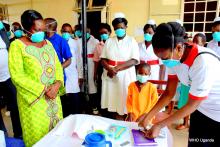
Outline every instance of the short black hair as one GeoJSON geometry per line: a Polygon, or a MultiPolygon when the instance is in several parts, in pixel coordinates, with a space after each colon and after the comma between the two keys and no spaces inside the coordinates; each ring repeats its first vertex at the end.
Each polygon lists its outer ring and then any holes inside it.
{"type": "Polygon", "coordinates": [[[196,37],[201,37],[202,39],[202,41],[206,42],[206,36],[202,33],[198,33],[194,35],[193,39],[196,37]]]}
{"type": "Polygon", "coordinates": [[[147,68],[149,71],[150,73],[151,69],[151,66],[147,63],[140,63],[137,67],[137,73],[139,69],[143,68],[147,68]]]}
{"type": "Polygon", "coordinates": [[[149,24],[145,24],[144,28],[143,29],[144,33],[146,29],[147,31],[148,28],[152,28],[155,33],[156,31],[156,24],[153,25],[149,24]]]}
{"type": "Polygon", "coordinates": [[[54,31],[56,31],[57,27],[57,21],[53,18],[45,18],[44,20],[48,28],[54,31]]]}
{"type": "Polygon", "coordinates": [[[99,30],[104,29],[102,28],[107,29],[111,34],[112,31],[110,25],[106,23],[100,23],[99,26],[99,30]]]}
{"type": "Polygon", "coordinates": [[[72,26],[68,23],[64,23],[61,28],[62,31],[65,27],[69,27],[72,28],[72,26]]]}
{"type": "Polygon", "coordinates": [[[215,26],[220,25],[220,21],[215,21],[214,23],[213,21],[212,27],[217,27],[215,26]]]}
{"type": "Polygon", "coordinates": [[[20,23],[18,22],[13,22],[12,25],[12,30],[14,33],[15,29],[18,30],[18,29],[22,30],[22,27],[20,23]]]}
{"type": "Polygon", "coordinates": [[[113,27],[114,27],[118,24],[120,23],[124,23],[126,27],[128,23],[127,19],[123,18],[115,18],[112,22],[113,27]]]}
{"type": "Polygon", "coordinates": [[[185,31],[184,27],[179,24],[180,23],[174,22],[170,22],[166,23],[163,23],[159,25],[156,29],[156,31],[152,39],[152,44],[154,49],[171,49],[175,48],[176,44],[180,43],[184,43],[185,41],[184,39],[185,31]]]}
{"type": "Polygon", "coordinates": [[[74,30],[75,28],[75,32],[77,30],[81,31],[82,29],[82,28],[81,24],[77,24],[79,25],[75,25],[74,30]]]}
{"type": "Polygon", "coordinates": [[[34,10],[26,10],[21,16],[21,23],[23,27],[25,30],[29,31],[34,24],[34,21],[39,20],[43,20],[43,19],[42,15],[38,12],[34,10]]]}

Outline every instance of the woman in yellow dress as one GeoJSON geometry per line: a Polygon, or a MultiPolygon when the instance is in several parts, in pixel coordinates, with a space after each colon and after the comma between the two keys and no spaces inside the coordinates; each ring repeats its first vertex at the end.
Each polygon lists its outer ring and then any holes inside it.
{"type": "Polygon", "coordinates": [[[9,51],[9,68],[12,80],[17,90],[17,99],[23,134],[23,138],[26,146],[29,147],[36,143],[38,141],[52,129],[62,117],[62,110],[60,100],[60,95],[64,93],[63,70],[53,47],[49,41],[44,40],[45,36],[44,32],[45,30],[45,25],[42,15],[36,11],[32,10],[27,10],[22,14],[21,18],[21,22],[25,32],[26,36],[17,39],[11,43],[9,51]]]}

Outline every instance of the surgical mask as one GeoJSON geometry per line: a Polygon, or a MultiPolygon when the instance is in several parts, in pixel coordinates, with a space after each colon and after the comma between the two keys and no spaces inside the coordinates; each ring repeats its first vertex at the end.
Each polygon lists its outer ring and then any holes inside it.
{"type": "Polygon", "coordinates": [[[144,36],[144,40],[148,42],[152,41],[152,37],[154,36],[148,33],[145,33],[144,36]]]}
{"type": "Polygon", "coordinates": [[[0,29],[1,31],[4,27],[4,25],[2,21],[0,21],[0,29]]]}
{"type": "Polygon", "coordinates": [[[91,33],[86,33],[86,38],[89,39],[91,35],[89,34],[91,33]]]}
{"type": "Polygon", "coordinates": [[[14,32],[14,36],[17,38],[21,38],[23,34],[23,31],[21,30],[17,30],[14,32]]]}
{"type": "Polygon", "coordinates": [[[9,30],[7,33],[8,38],[10,38],[11,34],[11,32],[9,30]]]}
{"type": "Polygon", "coordinates": [[[100,34],[101,40],[106,41],[109,37],[109,35],[107,34],[102,34],[101,36],[100,34]]]}
{"type": "Polygon", "coordinates": [[[65,40],[69,40],[71,37],[70,33],[63,33],[62,36],[65,40]]]}
{"type": "Polygon", "coordinates": [[[180,61],[178,60],[172,59],[168,59],[166,60],[162,60],[163,63],[166,67],[171,68],[172,68],[180,64],[180,61]]]}
{"type": "Polygon", "coordinates": [[[118,29],[114,31],[116,32],[114,33],[118,36],[116,37],[121,37],[125,36],[126,32],[125,29],[118,29]]]}
{"type": "Polygon", "coordinates": [[[75,36],[78,37],[82,37],[82,32],[80,30],[76,30],[78,31],[75,31],[75,36]]]}
{"type": "Polygon", "coordinates": [[[142,84],[147,82],[150,78],[150,76],[148,75],[143,75],[137,74],[137,79],[141,84],[142,82],[142,84]]]}
{"type": "Polygon", "coordinates": [[[212,35],[213,39],[218,42],[220,42],[220,32],[214,32],[212,35]]]}
{"type": "Polygon", "coordinates": [[[32,42],[37,43],[42,42],[45,38],[45,32],[41,31],[39,32],[35,32],[37,33],[32,34],[30,38],[32,42]]]}

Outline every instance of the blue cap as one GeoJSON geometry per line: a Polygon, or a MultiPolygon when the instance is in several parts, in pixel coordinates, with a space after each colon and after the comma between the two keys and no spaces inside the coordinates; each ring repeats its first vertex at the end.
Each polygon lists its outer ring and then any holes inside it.
{"type": "Polygon", "coordinates": [[[97,133],[91,133],[87,135],[85,139],[86,144],[89,145],[87,144],[92,145],[94,145],[105,144],[105,140],[106,142],[105,137],[103,134],[97,133]]]}

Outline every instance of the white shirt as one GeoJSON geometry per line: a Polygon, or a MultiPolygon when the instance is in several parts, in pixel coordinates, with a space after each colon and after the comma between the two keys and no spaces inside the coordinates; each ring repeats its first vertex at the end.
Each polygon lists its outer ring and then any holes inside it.
{"type": "Polygon", "coordinates": [[[8,65],[8,53],[5,42],[2,40],[1,35],[0,37],[0,82],[3,82],[10,78],[10,75],[8,65]]]}
{"type": "MultiPolygon", "coordinates": [[[[121,115],[127,114],[126,105],[126,100],[128,91],[128,87],[130,83],[136,81],[136,76],[135,67],[133,66],[129,68],[118,72],[117,75],[112,78],[111,78],[107,76],[107,72],[104,68],[104,71],[102,75],[102,91],[101,102],[101,106],[104,110],[106,108],[111,112],[116,112],[121,115]]],[[[112,61],[114,63],[125,62],[132,59],[139,61],[139,50],[138,45],[134,38],[129,36],[125,36],[122,40],[118,40],[117,37],[109,38],[105,43],[104,47],[102,51],[101,58],[104,58],[109,60],[107,61],[112,61]]],[[[115,65],[111,65],[109,62],[109,66],[117,66],[115,65]]]]}
{"type": "MultiPolygon", "coordinates": [[[[93,94],[97,92],[97,88],[94,81],[93,76],[94,78],[94,66],[93,55],[95,48],[99,42],[97,39],[96,39],[91,35],[89,40],[87,42],[87,51],[88,67],[88,80],[89,90],[89,94],[93,94]]],[[[82,56],[82,39],[80,39],[82,38],[78,39],[79,53],[80,51],[82,56]]],[[[83,70],[80,71],[83,72],[83,70]]]]}
{"type": "Polygon", "coordinates": [[[76,93],[80,92],[78,80],[79,78],[77,68],[78,70],[77,65],[78,61],[81,60],[81,56],[78,52],[78,49],[77,42],[71,38],[68,41],[68,42],[70,49],[70,50],[72,54],[71,63],[68,67],[63,70],[65,70],[66,78],[66,83],[65,87],[66,89],[66,93],[76,93]]]}
{"type": "Polygon", "coordinates": [[[206,51],[207,52],[215,53],[210,49],[199,46],[196,47],[198,48],[193,48],[191,51],[189,56],[184,63],[180,64],[181,65],[176,66],[168,71],[169,75],[168,75],[170,78],[175,77],[176,74],[180,81],[180,82],[186,85],[190,86],[189,97],[190,98],[196,100],[202,100],[202,101],[198,108],[196,109],[208,117],[216,121],[220,122],[220,67],[220,62],[217,58],[213,56],[208,54],[204,54],[200,55],[195,59],[196,55],[198,55],[198,53],[206,51]]]}
{"type": "Polygon", "coordinates": [[[207,44],[207,48],[209,48],[213,50],[215,52],[216,52],[217,55],[220,56],[220,47],[218,46],[218,42],[213,40],[212,40],[207,44]]]}
{"type": "Polygon", "coordinates": [[[162,61],[156,56],[153,50],[153,46],[151,45],[147,47],[149,48],[146,48],[145,42],[142,42],[138,44],[139,46],[140,56],[140,60],[141,64],[143,62],[148,63],[151,67],[151,78],[149,79],[154,80],[159,80],[160,65],[162,65],[162,61]]]}

